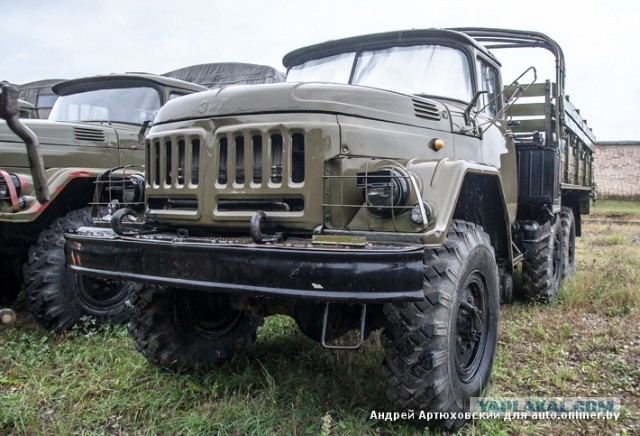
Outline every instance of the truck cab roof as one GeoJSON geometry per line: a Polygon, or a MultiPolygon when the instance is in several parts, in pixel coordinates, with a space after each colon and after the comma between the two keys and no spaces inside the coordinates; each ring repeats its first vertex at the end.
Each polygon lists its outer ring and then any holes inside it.
{"type": "Polygon", "coordinates": [[[170,87],[179,90],[183,90],[189,93],[202,91],[207,89],[206,87],[192,83],[168,77],[144,73],[124,73],[120,74],[101,75],[74,79],[58,83],[52,87],[53,91],[59,96],[63,96],[85,91],[91,89],[97,89],[116,88],[130,85],[147,86],[155,86],[170,87]]]}
{"type": "Polygon", "coordinates": [[[337,40],[333,40],[297,49],[284,56],[283,64],[287,69],[313,59],[334,55],[350,51],[354,51],[378,49],[394,46],[410,46],[441,41],[450,43],[457,42],[463,45],[471,46],[484,53],[499,65],[497,60],[485,47],[469,36],[459,31],[448,29],[414,29],[410,30],[395,31],[351,37],[337,40]]]}

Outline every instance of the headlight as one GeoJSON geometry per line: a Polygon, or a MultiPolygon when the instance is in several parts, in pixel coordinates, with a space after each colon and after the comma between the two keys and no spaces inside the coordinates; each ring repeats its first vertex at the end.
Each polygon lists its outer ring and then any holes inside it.
{"type": "Polygon", "coordinates": [[[404,210],[394,210],[399,207],[405,206],[409,195],[409,185],[407,182],[408,175],[402,174],[397,168],[382,168],[375,171],[357,173],[357,187],[365,190],[367,209],[370,213],[378,217],[387,218],[402,212],[404,210]]]}
{"type": "Polygon", "coordinates": [[[134,174],[129,177],[126,182],[124,188],[123,197],[124,203],[138,203],[144,201],[145,179],[141,174],[134,174]]]}
{"type": "Polygon", "coordinates": [[[142,203],[144,200],[145,182],[144,176],[140,174],[134,174],[119,180],[112,180],[108,181],[104,192],[105,196],[102,200],[104,202],[110,202],[116,199],[119,203],[123,203],[135,208],[136,203],[142,203]]]}
{"type": "Polygon", "coordinates": [[[20,180],[17,175],[13,174],[9,174],[9,182],[5,177],[0,177],[0,200],[5,200],[10,199],[10,195],[8,183],[12,183],[15,188],[17,196],[20,196],[21,192],[21,185],[20,180]]]}

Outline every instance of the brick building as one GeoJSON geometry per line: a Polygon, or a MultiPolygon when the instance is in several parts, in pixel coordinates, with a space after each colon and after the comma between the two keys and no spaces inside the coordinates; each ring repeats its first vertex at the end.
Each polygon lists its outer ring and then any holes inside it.
{"type": "Polygon", "coordinates": [[[595,166],[595,180],[598,187],[598,197],[627,198],[640,199],[640,141],[603,141],[596,143],[595,166]]]}

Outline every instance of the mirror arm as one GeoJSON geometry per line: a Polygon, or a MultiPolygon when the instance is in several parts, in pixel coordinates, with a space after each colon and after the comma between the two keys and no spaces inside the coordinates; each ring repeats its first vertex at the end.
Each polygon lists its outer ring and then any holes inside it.
{"type": "Polygon", "coordinates": [[[464,117],[465,123],[467,125],[471,123],[471,111],[476,104],[479,99],[481,95],[487,93],[487,91],[477,91],[470,102],[465,109],[464,113],[464,117]]]}

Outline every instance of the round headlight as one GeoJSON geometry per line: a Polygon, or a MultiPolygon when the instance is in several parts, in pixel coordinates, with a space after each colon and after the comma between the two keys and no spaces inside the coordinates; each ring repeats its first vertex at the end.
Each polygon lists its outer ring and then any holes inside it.
{"type": "Polygon", "coordinates": [[[123,197],[123,203],[138,203],[144,201],[145,180],[143,176],[139,174],[133,174],[127,178],[124,186],[123,197]]]}
{"type": "Polygon", "coordinates": [[[358,187],[365,190],[367,210],[372,214],[379,217],[388,218],[404,211],[395,209],[405,205],[409,196],[409,185],[407,181],[407,175],[403,174],[395,168],[382,168],[376,171],[372,171],[358,174],[358,187]]]}

